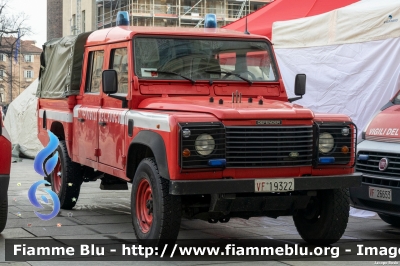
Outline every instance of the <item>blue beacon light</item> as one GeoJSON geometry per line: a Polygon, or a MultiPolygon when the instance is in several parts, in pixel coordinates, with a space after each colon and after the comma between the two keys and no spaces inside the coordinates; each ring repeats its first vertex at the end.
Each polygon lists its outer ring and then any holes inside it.
{"type": "Polygon", "coordinates": [[[333,163],[335,162],[335,158],[333,157],[320,157],[319,159],[319,163],[324,164],[328,164],[333,163]]]}
{"type": "Polygon", "coordinates": [[[226,159],[211,159],[208,161],[208,165],[212,167],[224,167],[226,164],[226,159]]]}
{"type": "Polygon", "coordinates": [[[207,28],[217,28],[217,22],[216,15],[214,14],[206,14],[205,16],[204,23],[204,27],[207,28]]]}
{"type": "Polygon", "coordinates": [[[358,160],[363,161],[367,161],[369,159],[369,155],[365,154],[359,154],[358,159],[358,160]]]}
{"type": "Polygon", "coordinates": [[[116,25],[119,26],[129,26],[129,19],[128,12],[126,11],[119,11],[117,14],[116,25]]]}

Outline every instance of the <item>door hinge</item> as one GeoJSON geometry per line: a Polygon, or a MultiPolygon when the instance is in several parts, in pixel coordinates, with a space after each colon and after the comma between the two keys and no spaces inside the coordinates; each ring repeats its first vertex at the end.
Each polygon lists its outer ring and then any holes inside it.
{"type": "Polygon", "coordinates": [[[96,148],[95,151],[94,156],[96,157],[100,157],[101,155],[101,149],[96,148]]]}

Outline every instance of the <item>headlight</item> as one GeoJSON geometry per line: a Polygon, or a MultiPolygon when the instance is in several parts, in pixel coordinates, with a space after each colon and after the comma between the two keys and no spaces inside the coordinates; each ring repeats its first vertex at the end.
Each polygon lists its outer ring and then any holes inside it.
{"type": "Polygon", "coordinates": [[[348,136],[350,132],[350,128],[349,127],[345,127],[341,129],[341,132],[343,136],[348,136]]]}
{"type": "Polygon", "coordinates": [[[202,134],[198,136],[195,141],[195,148],[196,150],[199,154],[204,156],[209,155],[214,151],[215,147],[215,141],[213,137],[211,135],[207,134],[202,134]]]}
{"type": "Polygon", "coordinates": [[[329,133],[325,132],[319,135],[319,151],[322,153],[329,153],[333,148],[335,143],[334,140],[333,136],[329,133]]]}

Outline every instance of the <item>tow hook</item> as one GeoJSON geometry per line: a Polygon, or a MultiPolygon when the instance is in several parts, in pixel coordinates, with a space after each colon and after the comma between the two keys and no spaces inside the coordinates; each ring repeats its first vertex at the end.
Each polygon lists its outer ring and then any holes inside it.
{"type": "Polygon", "coordinates": [[[208,220],[209,223],[217,223],[218,221],[218,219],[210,218],[208,220]]]}
{"type": "Polygon", "coordinates": [[[225,218],[220,218],[219,221],[221,223],[228,223],[230,221],[230,217],[223,217],[225,218]]]}

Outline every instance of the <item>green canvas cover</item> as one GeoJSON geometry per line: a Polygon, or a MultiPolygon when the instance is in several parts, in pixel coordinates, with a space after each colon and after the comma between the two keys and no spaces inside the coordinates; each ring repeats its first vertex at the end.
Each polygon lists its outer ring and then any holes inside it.
{"type": "Polygon", "coordinates": [[[64,37],[50,40],[43,45],[43,51],[40,59],[41,67],[39,75],[39,83],[36,96],[40,98],[64,98],[71,95],[75,95],[79,94],[82,70],[84,47],[87,39],[91,32],[86,32],[78,35],[64,37]]]}

